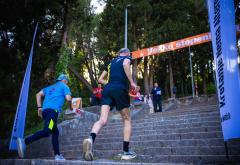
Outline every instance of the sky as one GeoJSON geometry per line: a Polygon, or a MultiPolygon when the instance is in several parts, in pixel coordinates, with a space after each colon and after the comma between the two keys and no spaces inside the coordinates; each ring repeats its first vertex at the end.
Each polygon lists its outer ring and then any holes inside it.
{"type": "Polygon", "coordinates": [[[92,0],[91,3],[91,5],[95,8],[96,8],[94,12],[94,13],[98,14],[102,12],[103,12],[104,6],[105,8],[105,3],[101,0],[92,0]]]}

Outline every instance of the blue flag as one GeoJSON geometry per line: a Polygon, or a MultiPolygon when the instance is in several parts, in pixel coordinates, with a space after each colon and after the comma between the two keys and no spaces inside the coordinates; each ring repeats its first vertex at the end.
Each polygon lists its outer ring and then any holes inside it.
{"type": "Polygon", "coordinates": [[[213,51],[214,55],[214,59],[216,71],[215,70],[216,78],[218,95],[222,129],[224,138],[224,141],[235,138],[240,138],[240,118],[239,120],[240,113],[239,109],[240,97],[239,73],[238,64],[238,59],[236,43],[236,34],[235,17],[234,0],[208,0],[208,8],[209,18],[211,33],[213,51]]]}
{"type": "Polygon", "coordinates": [[[38,23],[37,23],[34,34],[32,44],[28,62],[21,90],[18,103],[13,127],[12,132],[9,148],[9,150],[17,150],[17,139],[18,137],[23,138],[24,136],[25,123],[27,106],[28,100],[29,89],[30,79],[31,74],[32,60],[34,45],[35,38],[37,31],[38,27],[38,23]]]}

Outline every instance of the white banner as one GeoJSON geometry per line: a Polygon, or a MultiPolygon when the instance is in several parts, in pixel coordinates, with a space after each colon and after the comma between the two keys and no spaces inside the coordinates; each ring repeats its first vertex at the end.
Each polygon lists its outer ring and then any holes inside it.
{"type": "Polygon", "coordinates": [[[224,141],[235,138],[240,138],[240,94],[239,75],[236,42],[236,32],[235,19],[234,0],[208,0],[208,9],[210,26],[211,32],[212,44],[214,56],[214,60],[216,68],[216,73],[217,87],[221,120],[222,128],[224,137],[224,141]]]}

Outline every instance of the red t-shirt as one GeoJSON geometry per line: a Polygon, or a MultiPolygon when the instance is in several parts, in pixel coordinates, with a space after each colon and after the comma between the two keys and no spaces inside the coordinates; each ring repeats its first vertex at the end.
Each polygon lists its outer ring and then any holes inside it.
{"type": "Polygon", "coordinates": [[[98,87],[93,89],[93,94],[97,97],[95,98],[101,99],[102,95],[102,91],[103,89],[98,87]]]}

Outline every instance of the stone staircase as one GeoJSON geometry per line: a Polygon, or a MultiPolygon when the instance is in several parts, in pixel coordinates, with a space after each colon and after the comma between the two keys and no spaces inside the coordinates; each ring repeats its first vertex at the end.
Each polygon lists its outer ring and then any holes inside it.
{"type": "MultiPolygon", "coordinates": [[[[196,111],[191,111],[183,112],[181,114],[170,114],[166,115],[162,114],[157,114],[151,115],[143,119],[135,120],[133,122],[133,129],[131,143],[131,148],[138,153],[138,157],[133,161],[142,162],[148,162],[155,163],[159,162],[172,163],[204,163],[212,161],[221,161],[226,160],[224,143],[220,126],[219,114],[216,110],[216,106],[202,106],[206,110],[196,111]]],[[[95,156],[98,158],[113,159],[114,161],[116,155],[121,152],[122,146],[122,123],[120,122],[110,123],[101,131],[95,142],[95,156]]],[[[69,159],[81,159],[82,152],[81,151],[83,138],[87,137],[89,133],[89,129],[84,129],[80,131],[70,132],[71,136],[62,138],[61,145],[62,143],[62,150],[65,156],[69,159]]],[[[240,149],[240,145],[235,143],[229,143],[229,152],[232,158],[239,158],[240,149]]]]}
{"type": "MultiPolygon", "coordinates": [[[[107,125],[103,128],[97,137],[94,146],[94,152],[95,160],[91,163],[96,164],[151,164],[155,163],[159,164],[163,163],[172,164],[176,163],[189,164],[238,164],[240,161],[240,140],[229,141],[227,145],[230,160],[226,159],[226,149],[223,139],[219,117],[220,116],[216,102],[209,102],[203,98],[204,102],[193,100],[187,104],[175,102],[172,109],[165,112],[153,114],[148,114],[148,106],[143,105],[138,109],[132,123],[132,136],[130,146],[138,155],[137,158],[129,162],[119,160],[116,155],[122,151],[122,121],[116,118],[111,119],[107,125]]],[[[84,138],[88,137],[90,131],[93,124],[97,119],[98,115],[87,112],[84,115],[69,121],[66,121],[60,124],[60,149],[67,160],[64,164],[88,164],[82,158],[82,143],[84,138]]],[[[44,161],[44,164],[56,164],[56,162],[49,160],[53,158],[50,137],[48,140],[44,139],[34,143],[28,147],[27,156],[28,160],[24,160],[26,164],[40,164],[44,161]],[[40,158],[44,160],[35,160],[40,158]]],[[[14,161],[20,161],[16,164],[22,163],[19,159],[14,161]]],[[[15,160],[4,160],[6,161],[10,162],[15,160]]]]}

